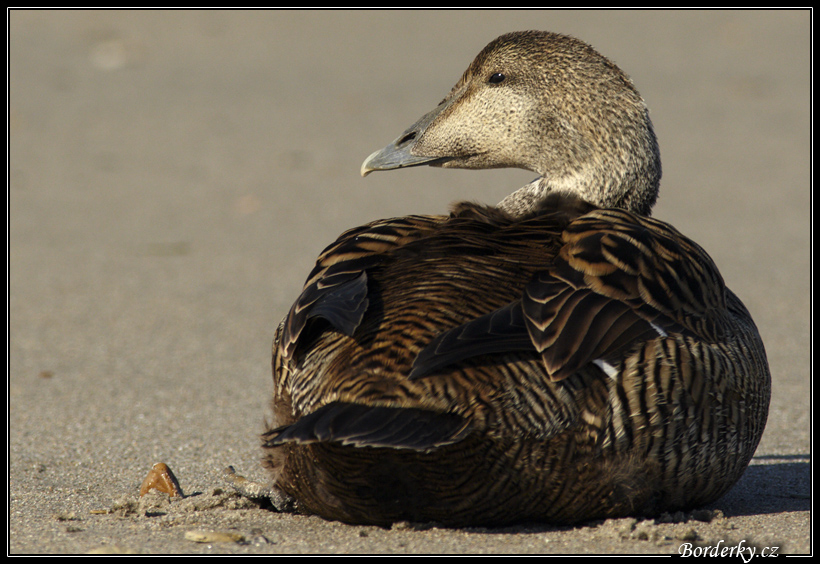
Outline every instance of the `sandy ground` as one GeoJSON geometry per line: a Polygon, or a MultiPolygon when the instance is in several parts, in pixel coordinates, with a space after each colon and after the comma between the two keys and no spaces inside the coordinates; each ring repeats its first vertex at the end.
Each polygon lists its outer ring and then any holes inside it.
{"type": "Polygon", "coordinates": [[[399,553],[677,553],[681,546],[778,547],[780,553],[810,552],[810,12],[195,12],[10,12],[9,215],[9,552],[82,553],[101,550],[153,553],[360,552],[399,553]],[[222,492],[221,469],[230,463],[249,478],[263,480],[258,443],[270,393],[269,350],[274,328],[296,296],[318,252],[344,229],[384,216],[444,212],[455,199],[494,202],[533,177],[525,171],[456,171],[420,168],[359,178],[360,163],[442,99],[481,47],[502,32],[534,28],[570,33],[589,42],[631,74],[651,109],[663,152],[664,180],[655,216],[671,222],[706,248],[754,315],[767,346],[773,377],[773,395],[768,427],[752,464],[736,488],[706,512],[673,516],[666,523],[625,519],[566,529],[537,525],[503,529],[448,530],[403,524],[387,530],[274,513],[222,492]],[[144,475],[159,460],[173,468],[189,498],[168,505],[134,501],[144,475]],[[198,529],[232,534],[193,540],[198,529]]]}

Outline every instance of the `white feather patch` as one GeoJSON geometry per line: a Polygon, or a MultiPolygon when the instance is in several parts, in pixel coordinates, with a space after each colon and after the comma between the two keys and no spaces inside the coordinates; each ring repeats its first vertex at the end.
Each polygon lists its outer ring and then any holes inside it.
{"type": "Polygon", "coordinates": [[[614,380],[618,376],[618,371],[615,366],[601,359],[596,359],[591,362],[602,370],[611,378],[614,380]]]}
{"type": "Polygon", "coordinates": [[[667,337],[668,335],[661,327],[654,323],[650,322],[649,321],[650,326],[662,337],[667,337]]]}

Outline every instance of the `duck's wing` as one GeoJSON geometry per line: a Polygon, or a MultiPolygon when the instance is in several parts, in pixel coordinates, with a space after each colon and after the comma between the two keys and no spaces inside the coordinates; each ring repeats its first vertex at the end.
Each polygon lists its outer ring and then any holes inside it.
{"type": "Polygon", "coordinates": [[[300,294],[285,318],[281,334],[278,339],[278,348],[285,358],[293,358],[299,338],[310,321],[314,319],[323,319],[341,333],[351,336],[361,322],[369,303],[367,292],[367,269],[377,265],[393,250],[422,237],[442,221],[442,216],[408,216],[378,221],[347,231],[321,253],[300,294]]]}
{"type": "Polygon", "coordinates": [[[726,290],[719,272],[705,251],[667,224],[620,210],[600,209],[587,214],[569,223],[562,234],[563,245],[552,265],[537,274],[527,286],[520,300],[439,335],[418,355],[410,375],[414,379],[433,374],[445,366],[482,354],[529,350],[540,353],[551,381],[562,380],[592,362],[608,372],[617,371],[613,363],[629,349],[647,340],[673,333],[687,333],[707,342],[717,342],[723,335],[726,290]]]}

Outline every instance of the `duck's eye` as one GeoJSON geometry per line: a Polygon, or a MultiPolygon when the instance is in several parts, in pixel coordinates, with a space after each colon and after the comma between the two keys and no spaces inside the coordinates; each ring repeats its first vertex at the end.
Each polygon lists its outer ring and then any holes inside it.
{"type": "Polygon", "coordinates": [[[506,76],[502,73],[495,73],[489,78],[489,82],[495,84],[499,83],[505,80],[506,76]]]}

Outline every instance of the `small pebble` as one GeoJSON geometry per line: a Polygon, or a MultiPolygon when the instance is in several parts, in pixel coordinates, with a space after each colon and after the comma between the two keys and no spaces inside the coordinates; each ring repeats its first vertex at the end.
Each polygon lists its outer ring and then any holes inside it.
{"type": "Polygon", "coordinates": [[[268,485],[262,484],[248,480],[244,476],[237,474],[235,470],[232,466],[228,466],[223,471],[223,476],[238,493],[245,497],[254,499],[259,498],[266,498],[271,496],[271,489],[268,485]]]}
{"type": "Polygon", "coordinates": [[[73,512],[62,512],[54,515],[55,519],[59,521],[76,521],[80,520],[76,513],[72,511],[73,512]]]}

